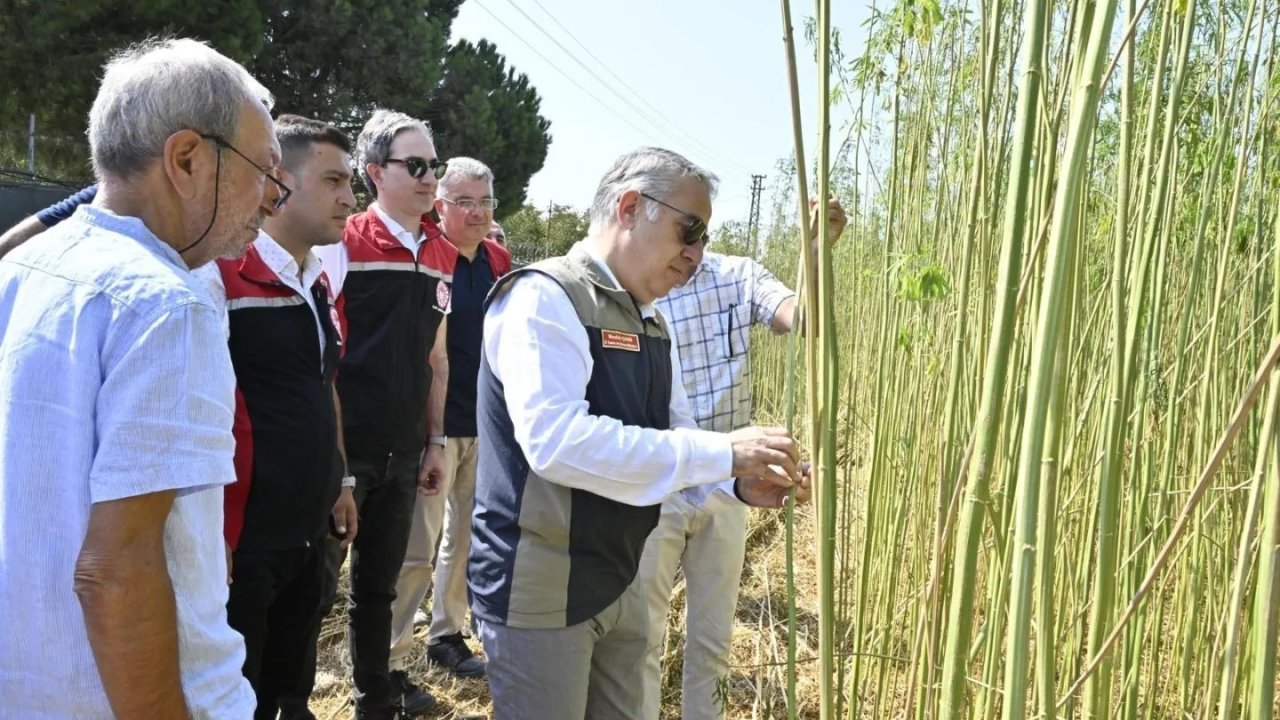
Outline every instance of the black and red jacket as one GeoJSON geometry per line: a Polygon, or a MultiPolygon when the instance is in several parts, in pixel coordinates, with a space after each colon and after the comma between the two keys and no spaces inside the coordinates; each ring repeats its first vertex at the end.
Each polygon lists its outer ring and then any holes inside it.
{"type": "Polygon", "coordinates": [[[342,467],[337,451],[333,385],[341,351],[341,340],[336,329],[341,324],[327,277],[322,273],[310,288],[326,338],[322,358],[316,318],[305,299],[279,279],[252,245],[242,259],[217,261],[226,293],[229,322],[229,347],[237,382],[235,425],[237,481],[224,491],[225,536],[234,549],[271,550],[297,548],[319,539],[327,529],[328,517],[340,491],[342,467]]]}
{"type": "Polygon", "coordinates": [[[432,373],[428,359],[450,299],[450,284],[458,252],[429,217],[422,217],[423,239],[416,255],[400,243],[372,209],[349,217],[343,239],[348,257],[348,268],[338,302],[345,324],[343,335],[346,341],[338,382],[347,451],[350,457],[384,458],[390,453],[420,452],[426,437],[425,418],[432,373]]]}

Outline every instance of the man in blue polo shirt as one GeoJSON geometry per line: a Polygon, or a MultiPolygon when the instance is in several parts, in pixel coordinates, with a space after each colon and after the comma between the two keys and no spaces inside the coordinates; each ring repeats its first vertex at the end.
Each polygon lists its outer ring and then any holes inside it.
{"type": "Polygon", "coordinates": [[[403,668],[412,646],[414,614],[433,584],[432,565],[435,560],[433,605],[428,644],[428,659],[460,677],[483,677],[484,665],[465,644],[462,635],[467,610],[466,569],[477,462],[476,389],[480,363],[484,299],[496,280],[511,269],[511,253],[487,237],[498,200],[493,195],[493,173],[486,165],[469,157],[450,158],[435,204],[445,236],[458,250],[452,285],[452,328],[447,337],[448,381],[444,418],[444,446],[445,480],[440,495],[418,496],[409,544],[398,581],[393,609],[391,667],[403,668]]]}
{"type": "Polygon", "coordinates": [[[36,235],[70,217],[78,206],[82,204],[92,203],[97,194],[97,184],[95,183],[21,221],[0,236],[0,257],[1,257],[36,235]]]}

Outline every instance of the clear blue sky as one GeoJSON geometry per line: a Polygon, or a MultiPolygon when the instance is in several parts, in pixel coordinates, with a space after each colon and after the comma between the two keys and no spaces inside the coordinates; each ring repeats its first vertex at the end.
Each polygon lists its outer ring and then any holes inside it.
{"type": "MultiPolygon", "coordinates": [[[[790,156],[792,139],[780,2],[761,0],[647,0],[635,4],[605,0],[465,0],[452,28],[454,39],[488,39],[507,57],[508,65],[527,76],[542,98],[541,113],[551,121],[552,140],[544,168],[531,179],[529,201],[544,209],[550,201],[585,208],[601,175],[618,155],[641,145],[657,144],[680,152],[718,173],[722,181],[711,224],[747,219],[752,173],[770,175],[778,159],[790,156]]],[[[817,113],[816,70],[811,49],[803,39],[804,18],[815,14],[815,4],[801,0],[792,4],[807,152],[811,155],[816,136],[813,123],[817,113]]],[[[860,47],[867,7],[862,0],[834,0],[833,25],[842,32],[846,55],[860,47]]],[[[766,207],[772,187],[765,187],[766,207]]],[[[838,130],[839,116],[833,116],[833,127],[838,130]]]]}

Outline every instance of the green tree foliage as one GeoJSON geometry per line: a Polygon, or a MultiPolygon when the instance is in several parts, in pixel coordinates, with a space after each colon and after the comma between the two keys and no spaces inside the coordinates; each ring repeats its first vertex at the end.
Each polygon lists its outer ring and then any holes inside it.
{"type": "Polygon", "coordinates": [[[348,130],[358,130],[374,107],[389,107],[421,117],[444,73],[442,60],[448,51],[447,37],[462,0],[317,0],[305,4],[294,0],[257,0],[266,35],[263,51],[244,59],[251,72],[276,94],[279,110],[327,119],[348,130]]]}
{"type": "Polygon", "coordinates": [[[552,204],[546,212],[526,203],[502,221],[507,238],[507,245],[517,263],[524,264],[544,258],[565,254],[573,244],[586,236],[590,220],[587,212],[575,210],[567,205],[552,204]]]}
{"type": "Polygon", "coordinates": [[[529,177],[543,165],[550,140],[549,121],[539,115],[540,98],[525,76],[508,67],[494,45],[483,40],[476,44],[463,40],[450,49],[445,59],[443,79],[423,114],[436,130],[436,145],[444,156],[470,156],[488,164],[495,172],[495,193],[502,203],[496,212],[500,221],[522,207],[529,177]]]}
{"type": "Polygon", "coordinates": [[[539,97],[525,76],[510,68],[491,43],[448,45],[449,32],[462,0],[234,0],[210,4],[181,0],[141,0],[132,3],[92,0],[0,0],[0,27],[9,41],[0,44],[0,65],[5,71],[5,91],[0,98],[0,166],[25,167],[27,117],[37,115],[37,168],[42,174],[80,180],[89,178],[84,122],[96,91],[103,62],[114,50],[149,36],[181,36],[202,39],[243,64],[277,96],[277,110],[328,120],[355,134],[374,107],[394,108],[431,122],[439,152],[444,156],[471,155],[491,165],[498,176],[497,189],[505,203],[499,211],[520,206],[530,177],[542,166],[550,140],[548,121],[539,115],[539,97]]]}

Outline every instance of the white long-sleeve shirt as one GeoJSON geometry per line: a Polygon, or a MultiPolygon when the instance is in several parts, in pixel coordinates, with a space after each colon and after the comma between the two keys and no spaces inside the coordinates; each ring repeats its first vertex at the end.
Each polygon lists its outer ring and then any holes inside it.
{"type": "MultiPolygon", "coordinates": [[[[550,482],[581,489],[616,501],[638,506],[658,504],[674,492],[705,485],[709,501],[738,503],[733,490],[731,443],[727,435],[697,429],[681,379],[680,361],[673,342],[670,431],[623,424],[619,419],[589,414],[585,391],[593,369],[588,337],[569,297],[555,281],[539,273],[516,277],[509,291],[496,298],[486,315],[483,352],[495,377],[502,383],[515,437],[534,471],[550,482]]],[[[617,287],[617,280],[606,264],[593,254],[595,260],[617,287]]],[[[658,312],[651,304],[640,309],[649,318],[658,312]]]]}

